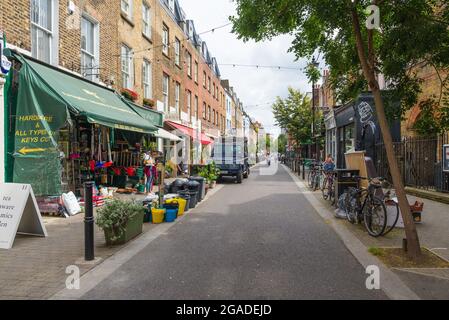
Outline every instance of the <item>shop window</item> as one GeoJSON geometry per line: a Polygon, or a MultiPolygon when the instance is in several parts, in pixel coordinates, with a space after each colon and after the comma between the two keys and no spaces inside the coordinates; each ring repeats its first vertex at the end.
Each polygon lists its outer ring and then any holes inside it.
{"type": "Polygon", "coordinates": [[[152,66],[150,62],[144,59],[142,69],[142,80],[143,94],[145,99],[151,99],[152,97],[152,66]]]}
{"type": "Polygon", "coordinates": [[[58,50],[57,37],[58,24],[57,19],[58,1],[52,0],[31,0],[31,46],[32,56],[35,58],[50,64],[57,64],[57,54],[58,50]]]}
{"type": "Polygon", "coordinates": [[[93,81],[98,81],[100,68],[99,67],[99,39],[98,24],[95,22],[83,16],[81,23],[81,67],[82,75],[87,79],[93,81]]]}

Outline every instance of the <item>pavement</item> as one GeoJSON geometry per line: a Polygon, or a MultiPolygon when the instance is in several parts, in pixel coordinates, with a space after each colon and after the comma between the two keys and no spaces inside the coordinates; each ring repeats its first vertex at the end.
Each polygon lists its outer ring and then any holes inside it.
{"type": "MultiPolygon", "coordinates": [[[[424,202],[424,210],[422,216],[422,223],[416,225],[421,244],[421,246],[429,249],[436,254],[449,261],[449,205],[444,203],[418,197],[408,194],[409,203],[419,200],[424,202]]],[[[449,299],[449,269],[445,268],[422,268],[416,269],[396,268],[392,271],[398,275],[402,282],[417,294],[422,299],[449,299]]],[[[353,234],[366,248],[375,247],[402,247],[402,240],[406,237],[404,229],[398,228],[394,229],[391,233],[383,237],[375,238],[369,236],[362,225],[353,225],[344,220],[335,219],[337,223],[343,226],[353,234]]],[[[322,198],[321,191],[311,192],[307,192],[312,195],[314,200],[318,202],[330,213],[335,209],[329,203],[322,198]]]]}
{"type": "Polygon", "coordinates": [[[141,245],[133,256],[124,258],[117,254],[121,264],[99,266],[81,278],[81,289],[78,293],[65,290],[54,298],[109,299],[320,299],[388,299],[384,292],[367,290],[365,284],[367,276],[364,269],[333,230],[316,212],[312,206],[298,190],[296,185],[286,170],[282,166],[274,176],[261,175],[259,167],[252,170],[252,176],[241,185],[226,184],[196,211],[150,240],[147,245],[141,245]]]}
{"type": "MultiPolygon", "coordinates": [[[[17,235],[12,250],[0,250],[0,300],[6,299],[10,300],[25,299],[48,299],[56,293],[66,287],[65,282],[67,278],[66,267],[74,265],[78,266],[81,276],[118,252],[127,245],[110,247],[106,246],[103,232],[95,225],[95,254],[97,259],[91,263],[83,262],[84,252],[84,215],[80,214],[67,219],[56,217],[44,216],[43,221],[48,233],[48,238],[42,238],[17,235]]],[[[134,199],[138,200],[145,197],[144,195],[126,195],[116,194],[115,198],[124,200],[134,199]]],[[[143,231],[145,233],[156,228],[151,224],[144,224],[143,231]]]]}

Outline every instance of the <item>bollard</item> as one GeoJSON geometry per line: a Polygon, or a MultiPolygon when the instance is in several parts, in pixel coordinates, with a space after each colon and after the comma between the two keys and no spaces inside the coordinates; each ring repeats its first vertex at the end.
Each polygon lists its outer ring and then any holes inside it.
{"type": "Polygon", "coordinates": [[[305,162],[303,159],[302,164],[302,179],[305,180],[305,162]]]}
{"type": "Polygon", "coordinates": [[[86,182],[84,187],[85,197],[85,215],[84,220],[85,242],[85,261],[92,261],[95,259],[94,248],[94,227],[93,204],[93,190],[94,182],[86,182]]]}

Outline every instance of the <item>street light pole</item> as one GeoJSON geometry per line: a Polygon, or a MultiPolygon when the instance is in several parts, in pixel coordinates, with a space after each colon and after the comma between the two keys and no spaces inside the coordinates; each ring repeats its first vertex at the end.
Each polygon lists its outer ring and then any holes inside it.
{"type": "MultiPolygon", "coordinates": [[[[318,140],[316,136],[316,121],[315,110],[316,106],[315,99],[315,79],[313,76],[312,83],[312,141],[314,142],[315,148],[315,160],[319,161],[319,147],[318,140]]],[[[315,59],[313,56],[312,61],[312,67],[317,68],[318,68],[319,64],[315,59]]]]}

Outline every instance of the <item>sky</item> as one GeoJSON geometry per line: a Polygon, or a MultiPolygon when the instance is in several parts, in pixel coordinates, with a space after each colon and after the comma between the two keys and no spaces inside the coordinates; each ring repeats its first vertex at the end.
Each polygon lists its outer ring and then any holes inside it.
{"type": "MultiPolygon", "coordinates": [[[[304,68],[307,62],[303,60],[295,61],[295,55],[287,52],[294,38],[288,35],[278,37],[270,41],[256,43],[252,41],[245,43],[241,40],[238,40],[236,35],[231,33],[232,25],[213,32],[201,35],[202,40],[207,42],[208,49],[218,62],[222,79],[228,79],[242,102],[247,113],[264,125],[266,131],[276,135],[280,134],[280,128],[276,127],[270,103],[275,101],[277,96],[284,98],[288,96],[288,87],[293,87],[304,92],[311,92],[311,87],[304,73],[300,70],[259,69],[255,68],[224,66],[219,64],[234,64],[274,66],[304,68]]],[[[194,20],[196,31],[199,33],[229,23],[228,17],[235,14],[235,3],[230,0],[178,0],[186,15],[187,19],[194,20]]]]}

